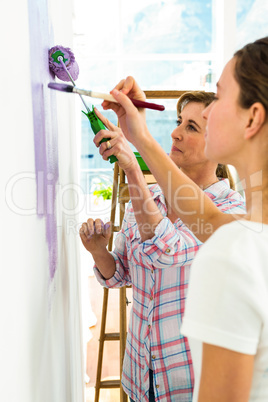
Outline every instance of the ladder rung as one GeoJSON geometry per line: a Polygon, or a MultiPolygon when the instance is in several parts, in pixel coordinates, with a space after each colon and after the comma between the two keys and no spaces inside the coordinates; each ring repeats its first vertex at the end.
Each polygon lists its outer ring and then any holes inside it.
{"type": "Polygon", "coordinates": [[[114,226],[113,228],[113,232],[119,232],[120,231],[120,227],[118,226],[114,226]]]}
{"type": "Polygon", "coordinates": [[[101,381],[100,384],[100,388],[120,388],[120,379],[116,380],[111,380],[101,381]]]}
{"type": "Polygon", "coordinates": [[[104,334],[104,341],[111,341],[120,340],[120,333],[118,332],[116,333],[108,333],[104,334]]]}

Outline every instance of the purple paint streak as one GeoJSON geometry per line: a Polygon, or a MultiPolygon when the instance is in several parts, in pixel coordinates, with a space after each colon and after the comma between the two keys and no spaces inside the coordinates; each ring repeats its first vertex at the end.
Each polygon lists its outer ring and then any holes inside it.
{"type": "Polygon", "coordinates": [[[48,87],[51,89],[58,90],[62,92],[68,92],[72,93],[74,88],[72,85],[65,84],[53,82],[52,82],[48,84],[48,87]]]}
{"type": "Polygon", "coordinates": [[[47,87],[47,83],[52,79],[48,67],[47,55],[50,36],[49,33],[49,25],[47,0],[28,0],[29,6],[29,21],[31,62],[32,100],[34,131],[35,164],[37,196],[37,216],[41,219],[45,219],[46,223],[46,239],[48,247],[50,280],[53,280],[57,267],[58,258],[57,227],[55,206],[56,190],[56,186],[59,174],[58,169],[58,146],[56,110],[56,103],[55,96],[47,87]]]}

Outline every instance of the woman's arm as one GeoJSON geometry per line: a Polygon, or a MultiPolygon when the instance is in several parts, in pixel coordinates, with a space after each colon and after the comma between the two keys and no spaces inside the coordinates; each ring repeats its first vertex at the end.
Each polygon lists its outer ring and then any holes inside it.
{"type": "Polygon", "coordinates": [[[128,79],[121,81],[116,88],[111,92],[118,102],[118,104],[113,104],[106,101],[103,104],[104,109],[110,109],[114,110],[118,117],[120,125],[126,137],[138,150],[162,189],[169,205],[172,209],[183,222],[192,228],[194,223],[194,234],[203,241],[210,236],[202,233],[202,225],[204,222],[212,225],[214,231],[220,226],[235,219],[231,214],[226,214],[222,213],[194,182],[181,172],[149,132],[144,117],[132,103],[126,94],[130,94],[134,98],[141,99],[144,95],[132,77],[128,77],[128,79]]]}
{"type": "Polygon", "coordinates": [[[198,398],[198,402],[245,402],[249,400],[253,371],[254,359],[254,355],[249,355],[236,352],[220,347],[205,343],[203,344],[202,370],[198,398]]]}
{"type": "Polygon", "coordinates": [[[156,227],[163,218],[163,217],[152,197],[142,172],[134,154],[128,144],[122,132],[122,130],[114,125],[97,110],[95,109],[96,114],[102,121],[108,130],[102,130],[98,132],[94,138],[94,142],[99,148],[100,153],[106,161],[110,155],[114,155],[117,157],[119,166],[123,169],[127,177],[129,194],[131,199],[136,221],[138,226],[142,243],[146,240],[151,239],[154,235],[154,231],[156,227]],[[107,142],[100,144],[101,138],[110,138],[109,141],[112,147],[107,150],[107,142]]]}

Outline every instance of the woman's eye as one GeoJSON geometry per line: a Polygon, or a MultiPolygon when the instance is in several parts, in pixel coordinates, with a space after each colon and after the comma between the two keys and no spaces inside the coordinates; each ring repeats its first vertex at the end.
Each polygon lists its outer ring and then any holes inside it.
{"type": "Polygon", "coordinates": [[[191,123],[190,125],[188,125],[189,130],[193,131],[197,131],[195,127],[195,125],[194,127],[191,123]]]}
{"type": "Polygon", "coordinates": [[[177,126],[178,126],[183,122],[179,119],[177,119],[176,124],[177,122],[177,126]]]}

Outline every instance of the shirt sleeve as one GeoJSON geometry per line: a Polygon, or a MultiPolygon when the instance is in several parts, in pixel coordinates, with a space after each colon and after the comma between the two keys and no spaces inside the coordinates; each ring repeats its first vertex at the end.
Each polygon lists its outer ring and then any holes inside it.
{"type": "Polygon", "coordinates": [[[243,257],[236,251],[235,255],[228,255],[228,251],[222,252],[213,251],[213,246],[207,242],[199,252],[191,268],[190,281],[186,305],[185,314],[183,320],[182,331],[183,335],[200,340],[202,342],[222,347],[238,352],[248,354],[256,354],[262,323],[260,302],[255,278],[250,267],[247,266],[247,262],[243,261],[243,257]]]}
{"type": "Polygon", "coordinates": [[[238,215],[246,213],[245,202],[241,196],[237,193],[235,198],[234,194],[233,193],[232,197],[227,198],[215,203],[216,205],[222,212],[232,214],[238,214],[238,215]]]}
{"type": "Polygon", "coordinates": [[[99,283],[103,286],[108,288],[128,286],[132,285],[131,278],[129,266],[129,262],[127,254],[127,243],[125,233],[125,229],[127,225],[128,218],[129,212],[129,207],[126,211],[123,221],[121,229],[117,235],[115,241],[115,246],[113,252],[111,252],[115,261],[116,269],[114,275],[108,280],[103,277],[101,273],[95,264],[93,268],[95,275],[99,283]]]}
{"type": "Polygon", "coordinates": [[[204,190],[205,194],[209,197],[220,210],[225,213],[236,214],[238,215],[246,213],[245,204],[245,200],[243,196],[238,192],[234,190],[230,189],[230,184],[228,179],[220,179],[219,181],[211,186],[204,190]]]}
{"type": "Polygon", "coordinates": [[[99,270],[95,264],[94,267],[94,272],[97,279],[100,284],[105,287],[110,288],[117,287],[130,286],[131,284],[131,279],[129,271],[129,268],[124,266],[116,253],[112,252],[111,254],[113,255],[116,265],[116,269],[114,275],[110,279],[106,279],[104,278],[99,270]]]}
{"type": "Polygon", "coordinates": [[[180,220],[180,223],[176,225],[171,222],[169,218],[164,217],[157,226],[153,237],[139,244],[139,245],[134,251],[133,256],[138,260],[142,259],[150,268],[152,264],[155,268],[167,268],[173,265],[184,265],[192,262],[199,248],[202,244],[187,227],[180,220]]]}

